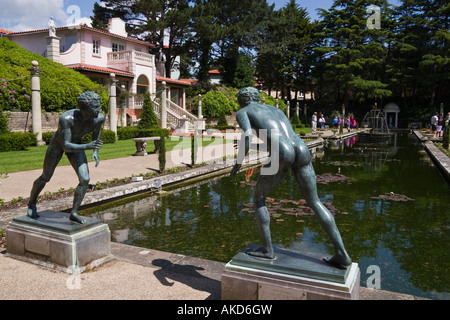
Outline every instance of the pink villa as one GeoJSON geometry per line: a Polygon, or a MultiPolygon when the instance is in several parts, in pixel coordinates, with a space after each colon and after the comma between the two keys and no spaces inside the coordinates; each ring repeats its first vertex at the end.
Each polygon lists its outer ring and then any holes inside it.
{"type": "MultiPolygon", "coordinates": [[[[109,22],[108,30],[104,31],[84,25],[57,27],[53,33],[48,29],[44,29],[20,32],[13,32],[0,29],[0,34],[28,50],[44,56],[53,61],[58,62],[82,73],[92,80],[109,87],[111,73],[115,74],[118,91],[123,89],[130,93],[126,107],[127,122],[132,123],[139,119],[144,95],[148,90],[154,99],[160,91],[164,83],[168,89],[167,99],[169,104],[167,119],[172,123],[176,123],[178,118],[196,119],[185,110],[185,88],[190,85],[189,81],[164,77],[164,61],[157,61],[154,54],[149,54],[150,49],[155,47],[151,43],[128,37],[125,28],[125,22],[119,18],[111,18],[109,22]]],[[[159,110],[159,104],[154,107],[159,110]]]]}

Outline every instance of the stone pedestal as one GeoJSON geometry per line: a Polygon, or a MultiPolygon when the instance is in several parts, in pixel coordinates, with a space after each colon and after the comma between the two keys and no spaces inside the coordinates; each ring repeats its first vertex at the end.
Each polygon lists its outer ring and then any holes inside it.
{"type": "Polygon", "coordinates": [[[6,254],[11,257],[37,264],[41,266],[66,272],[76,269],[80,272],[96,267],[112,259],[110,244],[110,234],[109,227],[100,220],[86,217],[87,222],[83,225],[69,220],[70,214],[47,210],[39,213],[40,217],[35,219],[24,216],[15,218],[8,224],[6,232],[8,245],[6,254]]]}
{"type": "Polygon", "coordinates": [[[222,300],[355,300],[359,300],[360,274],[358,264],[353,263],[346,269],[339,269],[329,265],[322,260],[322,256],[318,256],[310,253],[295,252],[279,248],[275,248],[276,259],[271,260],[253,257],[245,253],[255,245],[252,245],[236,255],[225,267],[222,277],[222,300]]]}

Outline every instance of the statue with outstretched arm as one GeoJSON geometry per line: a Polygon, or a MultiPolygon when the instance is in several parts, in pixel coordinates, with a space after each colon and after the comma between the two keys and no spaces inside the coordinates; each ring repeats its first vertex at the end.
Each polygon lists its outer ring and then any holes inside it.
{"type": "Polygon", "coordinates": [[[241,90],[238,95],[238,101],[241,108],[236,115],[237,120],[242,130],[241,146],[238,152],[237,161],[231,172],[231,178],[238,172],[250,147],[253,131],[268,146],[269,160],[278,157],[278,169],[269,174],[263,174],[263,169],[269,168],[275,161],[269,161],[263,166],[254,191],[254,203],[256,214],[256,219],[262,244],[257,250],[247,253],[253,256],[270,259],[275,259],[274,251],[271,240],[269,212],[265,202],[268,195],[279,183],[289,169],[293,170],[296,179],[308,204],[315,213],[334,245],[335,255],[323,260],[337,267],[345,267],[351,264],[351,259],[345,249],[342,238],[336,225],[334,218],[327,208],[321,202],[317,194],[316,176],[311,161],[310,151],[303,141],[294,131],[288,119],[282,111],[272,106],[264,104],[259,104],[260,96],[258,89],[249,87],[241,90]]]}
{"type": "Polygon", "coordinates": [[[99,163],[99,157],[98,152],[103,143],[100,139],[101,129],[105,120],[104,116],[101,112],[100,95],[88,91],[81,94],[78,99],[79,109],[73,109],[65,112],[60,116],[57,130],[51,139],[45,157],[42,175],[38,178],[34,182],[28,204],[27,215],[32,218],[37,219],[39,216],[37,212],[36,204],[38,196],[52,176],[56,168],[64,153],[65,153],[78,176],[79,183],[75,190],[72,210],[71,211],[70,220],[80,223],[86,223],[85,219],[78,215],[78,210],[85,196],[90,178],[89,175],[88,162],[84,151],[93,149],[92,160],[96,161],[96,168],[99,163]],[[93,133],[93,141],[86,144],[82,143],[83,137],[89,133],[93,133]]]}

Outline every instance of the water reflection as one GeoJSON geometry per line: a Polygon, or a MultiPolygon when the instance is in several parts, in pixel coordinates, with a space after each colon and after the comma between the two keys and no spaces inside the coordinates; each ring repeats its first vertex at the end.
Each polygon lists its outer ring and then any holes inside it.
{"type": "MultiPolygon", "coordinates": [[[[450,299],[449,265],[450,256],[450,187],[426,157],[421,145],[417,140],[407,134],[393,136],[389,144],[376,145],[360,143],[357,138],[341,141],[334,141],[328,146],[312,150],[315,171],[318,176],[326,175],[327,179],[318,179],[318,189],[321,200],[334,215],[349,254],[358,262],[361,270],[361,284],[365,285],[369,275],[366,271],[370,265],[377,265],[381,271],[381,289],[412,294],[437,299],[450,299]],[[390,193],[407,196],[408,201],[397,201],[393,198],[379,197],[390,193]],[[346,179],[329,179],[340,175],[346,179]]],[[[226,176],[198,182],[171,190],[165,195],[149,194],[91,209],[84,214],[91,214],[101,218],[109,224],[114,241],[224,262],[228,262],[237,252],[251,243],[259,243],[252,205],[253,186],[260,172],[256,169],[241,172],[233,182],[226,176]]],[[[315,217],[308,214],[302,201],[303,197],[292,175],[288,175],[270,196],[272,220],[271,227],[273,243],[291,249],[300,248],[331,254],[333,250],[328,238],[315,217]]]]}

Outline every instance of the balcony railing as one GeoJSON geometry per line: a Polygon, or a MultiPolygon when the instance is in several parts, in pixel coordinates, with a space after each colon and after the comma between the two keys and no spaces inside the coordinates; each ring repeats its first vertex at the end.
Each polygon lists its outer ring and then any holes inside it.
{"type": "Polygon", "coordinates": [[[154,56],[150,54],[132,50],[127,51],[107,52],[107,61],[108,65],[112,65],[128,63],[137,63],[148,66],[154,66],[154,56]]]}

